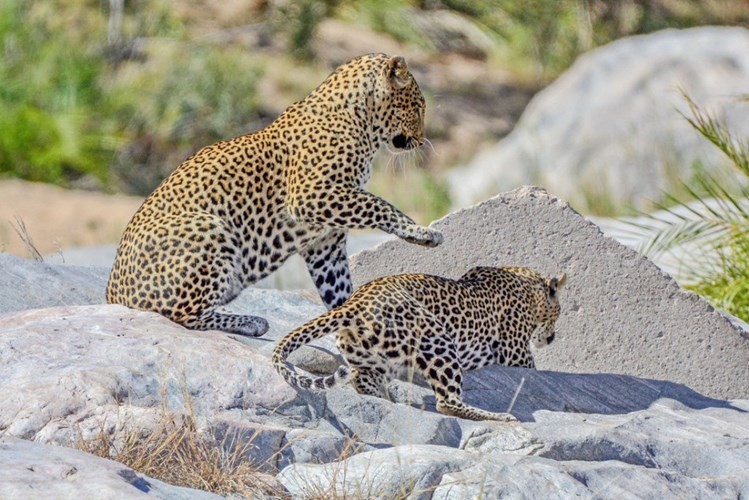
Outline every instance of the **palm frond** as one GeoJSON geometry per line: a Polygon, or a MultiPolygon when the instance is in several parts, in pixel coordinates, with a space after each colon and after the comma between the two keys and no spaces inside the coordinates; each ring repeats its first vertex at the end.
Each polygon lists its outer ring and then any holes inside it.
{"type": "MultiPolygon", "coordinates": [[[[682,191],[690,202],[664,192],[663,202],[655,205],[657,211],[624,221],[640,236],[640,251],[652,258],[662,258],[665,253],[677,260],[681,281],[719,307],[745,320],[749,320],[749,188],[735,186],[704,172],[698,175],[692,185],[682,184],[682,191]]],[[[722,151],[742,176],[749,177],[749,141],[736,139],[719,119],[702,110],[686,93],[682,92],[690,111],[690,116],[681,114],[695,130],[722,151]]],[[[749,95],[742,98],[749,101],[749,95]]]]}
{"type": "Polygon", "coordinates": [[[735,139],[727,128],[721,121],[705,112],[682,90],[681,92],[690,109],[691,116],[682,115],[690,125],[704,137],[714,144],[721,151],[727,156],[738,169],[746,175],[749,175],[749,140],[740,141],[735,139]]]}

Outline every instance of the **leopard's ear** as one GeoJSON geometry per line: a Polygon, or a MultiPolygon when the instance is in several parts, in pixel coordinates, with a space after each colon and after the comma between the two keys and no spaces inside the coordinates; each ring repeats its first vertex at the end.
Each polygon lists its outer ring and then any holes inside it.
{"type": "Polygon", "coordinates": [[[401,89],[407,86],[411,82],[411,77],[405,59],[401,56],[394,56],[387,62],[386,69],[386,78],[391,87],[397,89],[401,89]]]}
{"type": "Polygon", "coordinates": [[[566,273],[562,273],[559,277],[552,278],[547,281],[549,292],[550,297],[554,297],[558,289],[563,287],[566,283],[567,277],[566,273]]]}

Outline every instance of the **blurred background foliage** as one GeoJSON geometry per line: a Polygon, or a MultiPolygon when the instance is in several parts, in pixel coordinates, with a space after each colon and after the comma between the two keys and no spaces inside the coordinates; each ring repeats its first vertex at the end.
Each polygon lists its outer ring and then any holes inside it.
{"type": "MultiPolygon", "coordinates": [[[[386,0],[318,1],[250,0],[204,1],[108,0],[3,0],[0,11],[0,175],[68,186],[145,195],[182,160],[201,146],[263,127],[293,100],[303,97],[332,69],[313,42],[318,25],[328,19],[348,25],[353,33],[362,28],[384,35],[429,57],[451,54],[483,62],[536,89],[551,81],[583,52],[620,37],[664,28],[711,24],[748,25],[749,12],[744,1],[628,0],[613,2],[590,0],[386,0]]],[[[408,192],[392,194],[408,212],[413,205],[420,220],[431,220],[450,207],[445,188],[426,171],[409,169],[408,192]]],[[[373,184],[378,191],[393,189],[394,183],[375,177],[373,184]]],[[[434,137],[440,129],[426,131],[434,137]]]]}

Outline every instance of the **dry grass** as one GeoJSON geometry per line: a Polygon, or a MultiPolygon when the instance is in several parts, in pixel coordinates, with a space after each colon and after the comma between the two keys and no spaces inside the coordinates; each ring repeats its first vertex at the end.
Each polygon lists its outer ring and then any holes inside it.
{"type": "Polygon", "coordinates": [[[25,223],[21,217],[16,215],[15,218],[15,226],[12,222],[11,225],[23,243],[26,249],[34,260],[40,262],[44,260],[41,254],[35,245],[27,228],[25,223]]]}
{"type": "Polygon", "coordinates": [[[222,495],[238,494],[248,498],[288,498],[288,493],[272,476],[260,472],[248,457],[248,451],[252,444],[251,440],[243,442],[233,436],[227,436],[220,442],[216,442],[213,436],[199,431],[193,412],[188,408],[184,415],[178,415],[165,409],[157,429],[148,434],[138,430],[127,430],[120,444],[116,443],[112,433],[106,432],[103,427],[93,439],[79,441],[76,447],[91,454],[119,462],[140,473],[173,485],[194,488],[222,495]]]}

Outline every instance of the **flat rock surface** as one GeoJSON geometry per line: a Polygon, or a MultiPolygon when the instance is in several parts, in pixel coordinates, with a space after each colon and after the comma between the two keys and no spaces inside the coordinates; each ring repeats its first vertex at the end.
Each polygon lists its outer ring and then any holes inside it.
{"type": "Polygon", "coordinates": [[[628,414],[607,416],[549,412],[537,412],[538,423],[513,429],[477,431],[459,449],[446,453],[442,445],[409,444],[361,453],[346,460],[328,464],[298,464],[287,467],[277,477],[294,494],[303,494],[312,484],[318,492],[332,496],[392,497],[397,492],[417,498],[695,498],[739,498],[749,490],[749,432],[746,414],[726,409],[691,410],[664,398],[648,409],[628,414]],[[724,439],[718,436],[731,428],[724,439]]]}
{"type": "Polygon", "coordinates": [[[425,248],[399,241],[386,242],[369,251],[364,251],[353,257],[352,270],[357,286],[374,278],[391,274],[420,272],[457,278],[474,266],[526,266],[550,277],[567,272],[568,283],[560,292],[561,315],[557,323],[558,334],[553,344],[536,352],[537,367],[564,372],[615,373],[679,382],[715,398],[749,398],[749,334],[697,295],[680,289],[677,283],[643,256],[602,234],[598,227],[581,216],[566,203],[537,188],[526,187],[497,196],[476,206],[453,213],[432,224],[444,233],[445,242],[437,248],[425,248]]]}
{"type": "Polygon", "coordinates": [[[73,266],[64,266],[42,263],[17,257],[6,253],[0,253],[0,313],[38,308],[67,305],[100,304],[106,302],[104,293],[110,269],[103,267],[73,266]]]}

